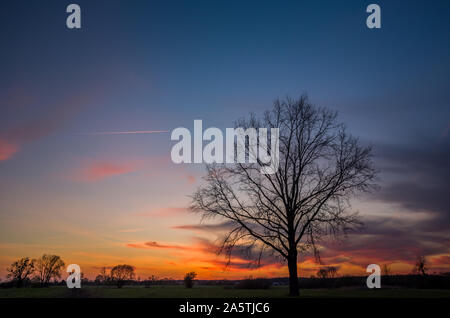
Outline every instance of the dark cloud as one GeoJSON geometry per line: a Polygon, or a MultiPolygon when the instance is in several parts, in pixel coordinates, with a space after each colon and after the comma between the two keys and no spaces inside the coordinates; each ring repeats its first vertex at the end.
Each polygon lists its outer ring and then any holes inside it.
{"type": "Polygon", "coordinates": [[[214,242],[206,238],[196,236],[192,238],[193,243],[189,245],[182,245],[156,242],[154,241],[150,241],[139,243],[129,243],[124,246],[129,248],[146,249],[154,249],[175,250],[179,252],[183,251],[189,253],[198,252],[206,258],[201,261],[222,269],[239,270],[245,269],[249,270],[271,266],[279,267],[283,265],[279,258],[275,257],[270,251],[266,250],[260,251],[250,247],[236,245],[230,258],[223,254],[219,256],[220,245],[216,242],[214,242]]]}
{"type": "Polygon", "coordinates": [[[284,265],[280,262],[272,262],[266,258],[262,259],[260,263],[256,267],[253,262],[250,262],[247,260],[236,257],[229,261],[220,259],[211,260],[207,260],[207,262],[217,267],[225,269],[236,270],[252,270],[257,268],[259,269],[271,266],[280,267],[284,265]]]}
{"type": "MultiPolygon", "coordinates": [[[[405,145],[379,145],[375,147],[376,163],[380,172],[379,189],[366,199],[374,200],[396,205],[400,208],[393,208],[392,214],[386,214],[387,211],[380,211],[380,214],[362,215],[364,227],[361,231],[349,235],[343,240],[332,240],[324,242],[321,252],[321,260],[326,264],[339,263],[343,262],[364,267],[371,263],[401,262],[413,264],[418,255],[430,256],[450,253],[450,164],[450,139],[445,137],[434,141],[414,140],[405,145]]],[[[440,257],[437,265],[448,264],[448,257],[440,257]]]]}
{"type": "MultiPolygon", "coordinates": [[[[324,265],[351,264],[364,268],[371,263],[381,264],[399,262],[413,264],[418,255],[434,256],[432,263],[434,269],[445,268],[450,259],[448,256],[436,256],[450,253],[450,138],[445,138],[431,142],[416,140],[406,145],[380,145],[375,147],[376,163],[380,172],[380,189],[367,199],[398,205],[401,209],[395,209],[390,216],[381,210],[380,214],[362,215],[364,227],[360,232],[350,234],[342,240],[331,239],[322,242],[321,259],[324,265]]],[[[232,221],[215,224],[183,225],[174,228],[220,234],[233,228],[232,221]]],[[[240,268],[247,266],[254,259],[258,251],[237,246],[232,255],[241,261],[230,265],[240,268]]],[[[268,251],[262,254],[262,266],[282,263],[268,251]]],[[[300,256],[299,261],[313,260],[314,256],[310,252],[300,256]]]]}
{"type": "Polygon", "coordinates": [[[434,142],[417,142],[407,146],[390,146],[384,145],[376,148],[377,157],[382,176],[381,190],[375,195],[376,199],[386,202],[398,204],[407,210],[413,212],[430,212],[435,214],[435,220],[428,223],[429,230],[436,229],[442,230],[450,228],[450,138],[443,138],[434,142]]]}
{"type": "Polygon", "coordinates": [[[400,219],[382,218],[375,219],[364,219],[365,223],[365,229],[358,233],[353,233],[341,241],[331,241],[324,244],[325,248],[321,253],[322,258],[325,262],[336,261],[334,258],[340,255],[349,257],[349,262],[354,264],[367,266],[369,263],[402,262],[410,263],[414,261],[418,255],[432,255],[450,253],[450,247],[448,239],[439,236],[439,234],[426,232],[417,227],[414,222],[405,222],[400,219]]]}
{"type": "Polygon", "coordinates": [[[205,223],[200,224],[182,225],[171,227],[175,229],[190,230],[194,231],[215,232],[219,232],[233,229],[235,226],[234,222],[230,221],[225,221],[227,222],[209,224],[205,223]]]}
{"type": "Polygon", "coordinates": [[[233,248],[232,253],[230,258],[223,254],[218,254],[219,250],[219,243],[208,240],[208,239],[196,237],[195,239],[199,245],[203,247],[202,251],[206,254],[214,254],[218,257],[213,260],[209,259],[207,262],[223,269],[223,270],[227,269],[236,270],[244,269],[248,270],[259,269],[266,267],[280,267],[284,265],[283,260],[278,257],[269,250],[267,249],[261,250],[253,246],[247,246],[237,245],[233,248]]]}

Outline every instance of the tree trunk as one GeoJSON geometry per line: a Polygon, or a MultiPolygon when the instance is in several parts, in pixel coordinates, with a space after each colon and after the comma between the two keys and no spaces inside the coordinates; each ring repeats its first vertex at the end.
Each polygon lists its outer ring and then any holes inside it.
{"type": "Polygon", "coordinates": [[[292,296],[299,296],[299,286],[297,268],[297,251],[290,253],[289,254],[288,259],[289,279],[289,295],[292,296]]]}

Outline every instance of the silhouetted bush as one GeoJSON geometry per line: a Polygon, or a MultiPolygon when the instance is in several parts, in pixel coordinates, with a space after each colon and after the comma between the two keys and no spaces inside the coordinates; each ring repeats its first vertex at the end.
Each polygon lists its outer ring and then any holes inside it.
{"type": "Polygon", "coordinates": [[[198,275],[194,272],[188,272],[187,274],[186,272],[184,279],[184,283],[186,288],[191,288],[193,287],[195,278],[198,275]]]}

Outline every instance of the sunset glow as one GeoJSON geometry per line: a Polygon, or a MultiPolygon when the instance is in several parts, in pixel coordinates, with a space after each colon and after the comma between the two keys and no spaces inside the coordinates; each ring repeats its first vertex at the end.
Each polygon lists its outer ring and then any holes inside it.
{"type": "Polygon", "coordinates": [[[83,2],[83,28],[74,31],[65,27],[65,4],[40,7],[40,1],[29,3],[10,1],[7,10],[1,10],[1,29],[5,37],[0,56],[0,278],[5,281],[8,265],[22,257],[38,258],[45,253],[59,254],[66,264],[78,264],[86,278],[95,279],[101,268],[125,263],[136,267],[136,276],[181,279],[187,271],[195,271],[201,280],[235,279],[249,277],[288,277],[288,265],[274,255],[264,253],[259,264],[255,264],[254,257],[236,251],[230,259],[218,252],[221,238],[232,228],[225,218],[205,218],[190,210],[193,192],[204,183],[205,164],[175,164],[171,158],[171,132],[179,126],[194,131],[194,120],[202,120],[203,128],[216,127],[222,131],[235,126],[236,120],[254,113],[261,117],[264,111],[272,108],[274,99],[289,96],[296,98],[306,92],[312,104],[338,112],[338,118],[362,144],[373,146],[374,164],[378,172],[376,190],[350,198],[352,211],[358,212],[364,227],[338,239],[331,236],[318,243],[321,264],[311,250],[298,256],[299,276],[311,277],[323,266],[336,266],[339,275],[365,275],[368,264],[389,264],[394,274],[410,274],[418,256],[427,256],[431,273],[450,272],[450,122],[450,64],[449,19],[436,19],[436,15],[448,8],[448,2],[424,9],[421,4],[412,4],[404,16],[400,3],[386,3],[384,8],[398,13],[385,15],[381,30],[370,30],[364,25],[366,13],[362,5],[309,3],[305,8],[297,1],[277,7],[265,4],[256,10],[252,4],[203,2],[170,4],[161,1],[156,4],[138,1],[128,8],[124,2],[83,2]],[[420,19],[409,19],[411,12],[422,14],[420,19]],[[38,20],[34,12],[44,12],[38,20]]]}

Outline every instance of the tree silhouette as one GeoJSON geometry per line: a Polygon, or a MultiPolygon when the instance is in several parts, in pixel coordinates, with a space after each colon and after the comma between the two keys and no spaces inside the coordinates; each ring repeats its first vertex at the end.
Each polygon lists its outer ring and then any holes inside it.
{"type": "Polygon", "coordinates": [[[336,278],[337,276],[338,269],[337,268],[333,266],[329,266],[327,269],[328,273],[328,278],[336,278]]]}
{"type": "Polygon", "coordinates": [[[335,278],[337,275],[337,268],[332,266],[327,266],[329,267],[325,267],[318,270],[317,275],[320,278],[324,278],[322,279],[329,278],[335,278]]]}
{"type": "MultiPolygon", "coordinates": [[[[349,199],[358,192],[370,190],[376,173],[371,160],[371,148],[361,145],[358,140],[347,133],[343,124],[337,122],[337,113],[323,108],[313,107],[305,95],[296,100],[288,99],[275,101],[272,111],[267,111],[261,121],[252,116],[247,120],[237,121],[237,126],[245,129],[252,128],[279,128],[279,167],[275,174],[261,174],[261,170],[265,165],[258,159],[256,163],[238,163],[230,165],[207,164],[206,183],[193,194],[191,209],[200,213],[205,217],[218,217],[229,220],[234,226],[232,230],[224,236],[220,251],[226,253],[229,260],[234,246],[244,246],[251,251],[258,250],[257,257],[258,261],[266,250],[280,257],[288,263],[290,295],[299,295],[297,269],[298,253],[312,249],[319,260],[319,255],[316,245],[325,235],[345,233],[360,224],[356,214],[349,211],[349,199]]],[[[268,146],[265,150],[268,154],[276,155],[276,148],[272,149],[268,146]]],[[[259,158],[254,154],[247,152],[248,157],[259,158]]]]}
{"type": "Polygon", "coordinates": [[[44,254],[43,256],[35,261],[35,267],[37,275],[36,276],[42,287],[46,287],[52,278],[60,278],[62,269],[65,265],[59,256],[55,255],[44,254]]]}
{"type": "Polygon", "coordinates": [[[193,272],[188,272],[187,274],[186,272],[184,279],[185,287],[188,288],[192,288],[194,284],[194,281],[197,275],[197,273],[193,272]]]}
{"type": "Polygon", "coordinates": [[[111,279],[116,283],[118,288],[120,288],[124,285],[127,280],[131,280],[135,278],[134,268],[133,266],[125,264],[121,265],[118,265],[112,268],[111,271],[111,279]]]}
{"type": "Polygon", "coordinates": [[[34,267],[34,260],[31,259],[27,257],[18,260],[11,264],[11,266],[7,268],[7,278],[11,278],[18,288],[22,287],[25,280],[27,280],[28,276],[29,276],[34,273],[35,268],[34,267]]]}
{"type": "Polygon", "coordinates": [[[425,256],[418,256],[413,270],[414,273],[425,276],[427,275],[428,267],[428,262],[425,256]]]}
{"type": "Polygon", "coordinates": [[[98,284],[103,285],[101,284],[105,285],[109,283],[111,278],[109,274],[107,273],[107,269],[106,267],[102,267],[100,270],[99,276],[98,274],[95,279],[95,280],[97,283],[98,284]]]}
{"type": "Polygon", "coordinates": [[[158,278],[154,275],[152,275],[148,277],[148,281],[149,281],[151,285],[156,285],[158,281],[158,278]]]}
{"type": "Polygon", "coordinates": [[[328,273],[327,269],[323,268],[321,268],[317,271],[316,275],[320,278],[324,279],[328,277],[328,273]]]}

